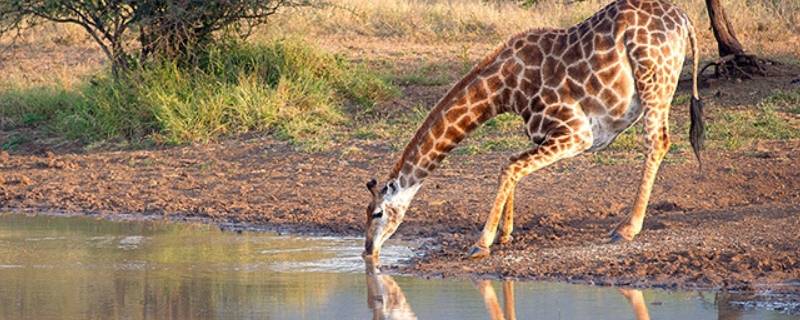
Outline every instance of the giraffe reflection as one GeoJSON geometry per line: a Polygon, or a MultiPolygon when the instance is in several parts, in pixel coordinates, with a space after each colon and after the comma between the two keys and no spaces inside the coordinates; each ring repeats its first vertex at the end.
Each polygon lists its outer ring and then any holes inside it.
{"type": "MultiPolygon", "coordinates": [[[[417,319],[402,290],[392,277],[381,273],[374,263],[367,262],[366,267],[367,295],[367,304],[373,315],[373,319],[393,319],[397,320],[410,319],[417,319]]],[[[476,280],[475,285],[482,298],[490,320],[516,320],[514,289],[514,281],[504,281],[502,285],[502,308],[497,294],[490,280],[476,280]]],[[[641,291],[634,289],[619,289],[620,294],[630,303],[636,320],[650,320],[649,313],[641,291]]]]}
{"type": "MultiPolygon", "coordinates": [[[[503,308],[501,309],[494,289],[489,280],[476,281],[476,285],[483,299],[491,320],[516,320],[514,296],[514,281],[503,281],[503,308]]],[[[634,289],[619,289],[619,291],[630,304],[635,316],[635,320],[650,320],[649,313],[641,291],[634,289]]]]}
{"type": "Polygon", "coordinates": [[[634,312],[636,320],[648,320],[650,319],[648,310],[641,291],[634,289],[624,289],[620,288],[619,291],[628,301],[632,308],[634,312]]]}
{"type": "Polygon", "coordinates": [[[511,281],[503,281],[503,300],[504,304],[501,310],[496,293],[489,280],[478,280],[475,283],[484,301],[485,306],[489,315],[491,320],[516,320],[514,298],[514,283],[511,281]]]}
{"type": "Polygon", "coordinates": [[[401,289],[391,276],[379,273],[381,272],[373,262],[366,261],[367,306],[373,311],[373,319],[377,320],[390,319],[402,320],[409,319],[417,319],[417,318],[401,289]]]}

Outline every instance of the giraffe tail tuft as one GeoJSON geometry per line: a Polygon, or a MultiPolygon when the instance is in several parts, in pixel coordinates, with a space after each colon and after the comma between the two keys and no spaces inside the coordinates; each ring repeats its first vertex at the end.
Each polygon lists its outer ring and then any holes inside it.
{"type": "Polygon", "coordinates": [[[693,62],[692,67],[692,96],[690,104],[690,140],[694,153],[699,165],[699,171],[702,172],[702,162],[700,152],[703,147],[704,137],[705,133],[703,117],[703,104],[699,96],[698,81],[699,51],[697,45],[697,40],[694,28],[686,17],[689,40],[690,40],[693,62]]]}
{"type": "Polygon", "coordinates": [[[689,136],[690,134],[690,141],[695,155],[702,171],[702,163],[700,153],[703,147],[704,139],[704,135],[703,104],[699,98],[692,97],[690,105],[690,118],[691,120],[689,136]]]}

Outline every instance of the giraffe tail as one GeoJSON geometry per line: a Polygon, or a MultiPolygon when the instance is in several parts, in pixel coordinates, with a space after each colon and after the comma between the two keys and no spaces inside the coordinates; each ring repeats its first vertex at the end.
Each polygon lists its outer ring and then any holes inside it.
{"type": "Polygon", "coordinates": [[[703,147],[705,133],[703,117],[703,104],[700,98],[698,88],[698,69],[700,56],[697,44],[697,40],[694,28],[690,21],[687,19],[688,34],[691,46],[693,62],[692,65],[692,95],[690,105],[690,129],[689,134],[692,147],[699,166],[699,170],[702,171],[702,162],[700,152],[703,147]]]}

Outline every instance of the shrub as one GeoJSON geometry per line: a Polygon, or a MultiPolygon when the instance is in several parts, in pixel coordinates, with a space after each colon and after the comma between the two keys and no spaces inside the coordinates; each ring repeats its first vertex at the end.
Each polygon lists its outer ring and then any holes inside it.
{"type": "Polygon", "coordinates": [[[128,71],[134,58],[138,57],[141,63],[152,57],[175,59],[190,63],[196,54],[204,51],[207,46],[213,44],[221,31],[246,37],[253,27],[266,23],[266,18],[275,13],[280,6],[301,4],[286,0],[244,0],[210,1],[195,0],[175,1],[148,0],[134,1],[43,0],[5,0],[0,3],[0,34],[19,32],[42,21],[80,25],[102,50],[112,65],[112,73],[117,77],[120,70],[128,71]],[[134,38],[138,45],[130,45],[134,38]]]}

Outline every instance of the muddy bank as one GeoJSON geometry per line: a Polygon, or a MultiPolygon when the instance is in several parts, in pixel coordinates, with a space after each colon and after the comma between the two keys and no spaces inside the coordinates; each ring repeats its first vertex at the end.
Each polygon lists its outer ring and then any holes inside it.
{"type": "MultiPolygon", "coordinates": [[[[395,238],[410,240],[427,239],[419,251],[425,255],[401,271],[434,276],[459,276],[474,275],[528,279],[551,279],[607,284],[667,287],[716,287],[744,289],[763,283],[774,284],[800,279],[800,166],[800,142],[761,144],[757,152],[708,152],[703,177],[698,177],[696,164],[682,154],[674,155],[675,161],[665,161],[656,184],[643,233],[631,243],[607,244],[608,231],[626,214],[637,189],[641,162],[632,155],[611,155],[622,160],[616,165],[600,165],[590,155],[564,161],[526,178],[518,187],[514,243],[494,247],[491,257],[478,263],[461,259],[468,246],[476,239],[486,217],[496,186],[496,176],[508,153],[453,157],[425,184],[395,238]]],[[[293,151],[283,143],[260,139],[156,150],[55,154],[51,153],[11,154],[0,161],[0,207],[4,210],[39,210],[158,216],[179,219],[206,219],[219,223],[235,222],[287,231],[360,236],[365,220],[363,209],[369,196],[363,185],[370,176],[382,176],[392,161],[395,151],[368,144],[358,145],[345,156],[337,152],[310,155],[293,151]]]]}

